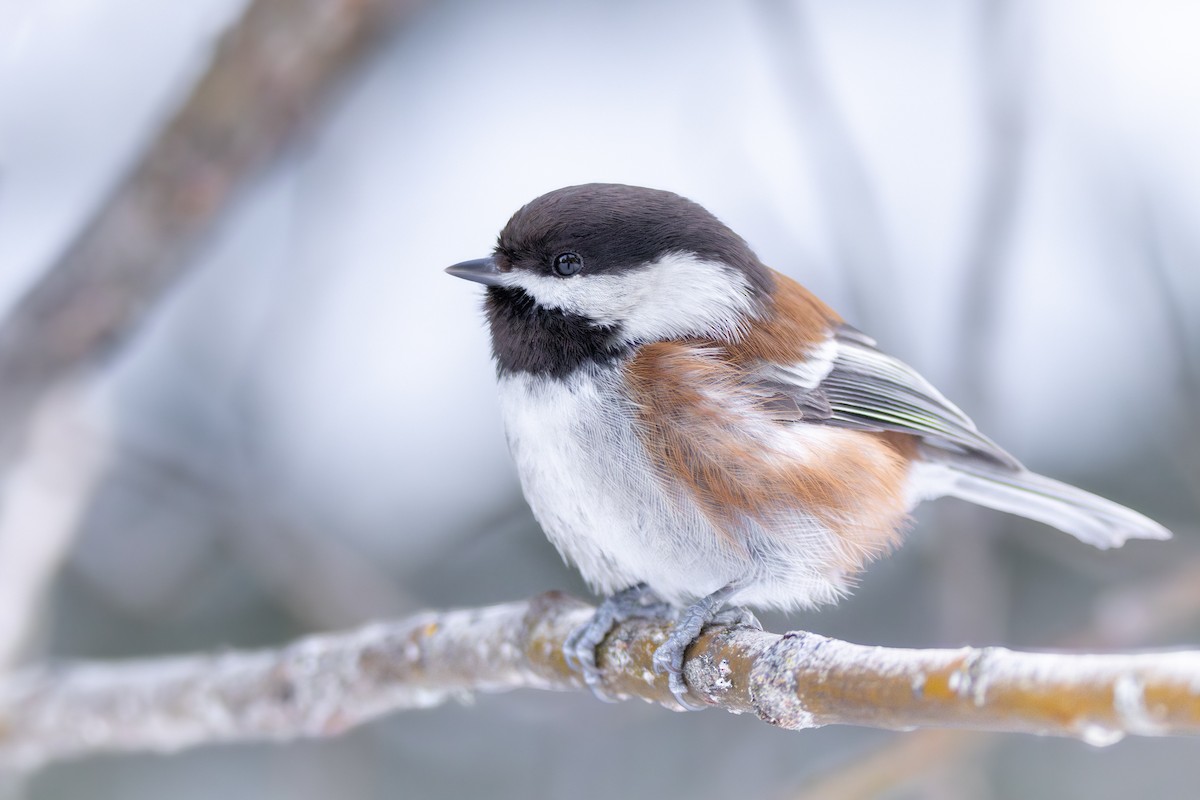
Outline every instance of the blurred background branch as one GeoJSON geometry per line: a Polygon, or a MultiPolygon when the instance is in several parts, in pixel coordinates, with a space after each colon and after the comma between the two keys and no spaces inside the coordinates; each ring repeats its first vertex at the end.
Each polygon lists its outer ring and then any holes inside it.
{"type": "Polygon", "coordinates": [[[1135,229],[1134,236],[1144,244],[1143,258],[1147,266],[1148,279],[1157,307],[1161,309],[1160,324],[1164,327],[1172,363],[1176,365],[1172,389],[1179,409],[1174,415],[1174,426],[1181,445],[1174,449],[1181,469],[1186,471],[1190,479],[1194,509],[1200,513],[1200,414],[1195,413],[1200,404],[1200,354],[1193,344],[1199,334],[1193,331],[1186,303],[1187,289],[1178,285],[1176,275],[1184,262],[1194,267],[1200,254],[1194,251],[1181,254],[1172,251],[1171,244],[1179,248],[1181,236],[1172,237],[1164,220],[1149,198],[1143,196],[1138,199],[1131,226],[1135,229]]]}
{"type": "Polygon", "coordinates": [[[320,0],[254,0],[216,48],[211,66],[170,121],[63,254],[0,324],[0,445],[11,449],[39,401],[65,376],[95,364],[120,346],[154,308],[157,299],[181,278],[190,262],[189,253],[246,181],[285,146],[324,96],[387,30],[392,19],[421,5],[418,0],[359,0],[351,3],[320,0]]]}
{"type": "Polygon", "coordinates": [[[80,524],[94,488],[108,462],[109,443],[93,419],[86,416],[82,387],[78,382],[63,381],[42,399],[30,421],[25,457],[13,466],[0,484],[0,674],[13,662],[38,625],[41,603],[80,524]]]}
{"type": "Polygon", "coordinates": [[[255,0],[222,39],[209,68],[168,123],[67,249],[0,322],[0,475],[6,475],[0,515],[0,667],[14,659],[33,622],[36,603],[66,550],[103,468],[102,442],[106,433],[91,433],[80,423],[83,386],[88,370],[99,365],[133,335],[193,262],[192,251],[250,178],[282,150],[328,93],[390,27],[422,4],[417,0],[365,0],[358,2],[255,0]]]}
{"type": "Polygon", "coordinates": [[[1005,287],[1012,276],[1012,255],[1025,181],[1030,122],[1028,88],[1029,53],[1026,44],[1032,34],[1026,28],[1031,23],[1021,0],[982,0],[976,5],[976,45],[980,111],[984,153],[982,178],[963,259],[962,296],[959,322],[956,326],[960,402],[986,428],[988,386],[993,370],[993,349],[1001,332],[998,321],[1004,306],[1005,287]]]}
{"type": "MultiPolygon", "coordinates": [[[[1021,0],[981,0],[972,5],[975,99],[982,133],[982,171],[969,220],[961,271],[961,293],[950,345],[955,401],[985,430],[992,430],[996,415],[991,391],[996,353],[1003,332],[999,322],[1005,307],[1005,288],[1012,278],[1012,256],[1019,220],[1020,200],[1025,181],[1030,119],[1028,47],[1030,19],[1021,0]]],[[[943,641],[1002,640],[1007,624],[1005,613],[1011,578],[997,551],[996,536],[1004,523],[998,516],[964,503],[949,503],[937,509],[939,527],[934,561],[938,569],[942,635],[943,641]]]]}
{"type": "Polygon", "coordinates": [[[779,74],[788,90],[788,106],[803,137],[802,148],[809,153],[821,202],[820,210],[830,239],[838,275],[845,290],[853,323],[869,328],[893,348],[904,341],[904,331],[894,326],[895,317],[888,307],[888,299],[897,297],[898,277],[893,261],[886,223],[875,187],[855,136],[830,88],[809,20],[808,3],[761,1],[757,4],[763,33],[779,74]]]}

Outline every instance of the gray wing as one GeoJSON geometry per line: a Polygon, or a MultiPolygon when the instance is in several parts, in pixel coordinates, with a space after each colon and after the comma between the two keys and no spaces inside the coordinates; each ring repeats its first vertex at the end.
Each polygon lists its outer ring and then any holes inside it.
{"type": "Polygon", "coordinates": [[[1022,468],[1018,461],[980,433],[970,419],[908,365],[878,350],[873,339],[845,324],[835,329],[826,343],[814,349],[804,364],[795,365],[760,364],[757,377],[768,403],[777,414],[800,421],[875,432],[892,431],[918,436],[930,445],[950,452],[974,454],[1015,470],[1022,468]]]}

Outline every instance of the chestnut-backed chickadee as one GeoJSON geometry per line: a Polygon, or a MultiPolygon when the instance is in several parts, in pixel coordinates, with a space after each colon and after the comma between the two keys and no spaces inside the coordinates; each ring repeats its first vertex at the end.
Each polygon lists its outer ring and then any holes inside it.
{"type": "Polygon", "coordinates": [[[518,210],[505,227],[491,257],[450,266],[448,273],[483,284],[507,437],[527,500],[548,537],[594,588],[610,596],[566,644],[567,659],[596,687],[595,648],[617,620],[658,613],[667,605],[684,609],[653,662],[682,704],[690,708],[681,674],[685,648],[727,603],[786,609],[835,601],[867,562],[896,546],[910,510],[920,501],[949,495],[1046,523],[1099,548],[1119,546],[1128,538],[1166,539],[1168,530],[1132,510],[1030,471],[978,431],[972,421],[908,366],[884,353],[801,285],[762,264],[744,241],[701,206],[670,192],[621,185],[588,184],[549,192],[518,210]]]}

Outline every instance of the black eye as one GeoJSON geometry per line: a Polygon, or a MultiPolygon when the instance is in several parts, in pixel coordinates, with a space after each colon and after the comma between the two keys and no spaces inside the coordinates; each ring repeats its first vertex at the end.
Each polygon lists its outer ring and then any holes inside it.
{"type": "Polygon", "coordinates": [[[555,273],[560,276],[565,277],[577,274],[582,268],[583,260],[578,254],[568,252],[557,255],[553,262],[553,268],[555,273]]]}

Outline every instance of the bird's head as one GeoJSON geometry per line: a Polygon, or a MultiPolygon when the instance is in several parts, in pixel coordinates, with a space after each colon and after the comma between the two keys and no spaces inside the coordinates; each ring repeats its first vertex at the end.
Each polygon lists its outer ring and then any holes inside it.
{"type": "Polygon", "coordinates": [[[492,256],[449,267],[449,274],[488,285],[487,305],[497,357],[503,370],[505,357],[522,348],[566,348],[568,361],[582,354],[574,351],[579,343],[608,355],[642,343],[689,338],[736,340],[761,309],[772,288],[772,276],[741,238],[701,206],[671,192],[616,184],[586,184],[556,190],[537,198],[516,212],[504,228],[492,256]]]}

